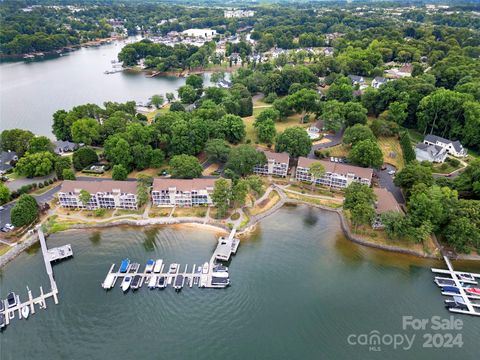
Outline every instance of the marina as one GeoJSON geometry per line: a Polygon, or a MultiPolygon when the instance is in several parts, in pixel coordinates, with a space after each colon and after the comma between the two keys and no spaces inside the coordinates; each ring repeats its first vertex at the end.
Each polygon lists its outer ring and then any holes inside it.
{"type": "Polygon", "coordinates": [[[446,307],[450,312],[476,316],[480,316],[480,303],[474,301],[476,300],[480,300],[480,289],[476,287],[478,283],[477,279],[480,280],[480,273],[471,273],[459,271],[455,271],[450,261],[447,256],[443,256],[444,260],[449,270],[435,268],[431,268],[432,272],[444,275],[450,275],[450,278],[442,277],[435,277],[434,281],[441,289],[441,295],[453,297],[445,301],[446,307]]]}
{"type": "Polygon", "coordinates": [[[143,271],[140,271],[141,264],[133,263],[127,258],[123,260],[116,271],[113,263],[101,285],[103,289],[109,290],[115,287],[116,282],[120,280],[122,289],[125,293],[130,289],[135,290],[140,289],[145,282],[150,290],[156,288],[163,289],[170,284],[175,290],[179,291],[186,286],[191,288],[195,285],[201,288],[224,288],[230,285],[228,267],[216,261],[226,261],[230,260],[231,255],[236,253],[239,246],[240,240],[235,237],[236,229],[233,229],[228,238],[220,237],[216,248],[209,262],[206,262],[202,265],[195,264],[190,268],[188,264],[183,267],[177,263],[172,263],[166,268],[163,258],[155,261],[151,259],[147,261],[143,271]]]}
{"type": "Polygon", "coordinates": [[[39,239],[43,258],[46,270],[50,283],[50,291],[45,293],[42,287],[40,287],[40,295],[34,298],[32,292],[27,285],[27,300],[21,301],[20,296],[13,292],[9,293],[6,300],[0,299],[0,328],[6,327],[15,317],[17,313],[19,320],[26,319],[31,315],[35,314],[35,304],[41,309],[47,309],[47,299],[52,298],[55,304],[58,304],[58,290],[51,263],[72,257],[73,253],[71,245],[66,245],[49,249],[47,247],[45,238],[42,229],[38,226],[37,231],[39,239]]]}

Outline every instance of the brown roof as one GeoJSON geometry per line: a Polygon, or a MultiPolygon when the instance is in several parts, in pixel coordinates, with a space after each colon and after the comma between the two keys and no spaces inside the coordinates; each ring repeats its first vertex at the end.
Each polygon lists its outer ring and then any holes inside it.
{"type": "Polygon", "coordinates": [[[377,197],[376,207],[376,211],[378,214],[382,214],[386,212],[391,211],[402,212],[401,208],[392,193],[384,188],[374,188],[374,192],[377,197]]]}
{"type": "Polygon", "coordinates": [[[60,192],[75,192],[75,190],[85,190],[92,194],[99,192],[112,192],[112,190],[117,189],[124,193],[130,193],[137,194],[137,183],[134,181],[125,181],[103,180],[83,181],[79,181],[65,180],[62,184],[60,192]]]}
{"type": "Polygon", "coordinates": [[[288,153],[284,152],[280,153],[270,151],[262,149],[258,149],[258,150],[263,152],[266,155],[267,159],[272,159],[280,163],[284,163],[288,164],[289,162],[289,157],[288,153]]]}
{"type": "Polygon", "coordinates": [[[374,171],[370,168],[364,168],[356,166],[346,164],[342,163],[337,163],[325,160],[320,160],[310,159],[303,157],[299,157],[298,163],[298,167],[309,168],[312,164],[317,163],[321,163],[325,168],[326,172],[334,173],[344,175],[352,173],[359,177],[364,178],[371,179],[374,171]]]}
{"type": "Polygon", "coordinates": [[[156,191],[175,187],[178,191],[187,191],[203,189],[208,188],[213,188],[217,178],[205,178],[185,179],[163,178],[155,178],[153,184],[153,191],[158,190],[156,191]]]}

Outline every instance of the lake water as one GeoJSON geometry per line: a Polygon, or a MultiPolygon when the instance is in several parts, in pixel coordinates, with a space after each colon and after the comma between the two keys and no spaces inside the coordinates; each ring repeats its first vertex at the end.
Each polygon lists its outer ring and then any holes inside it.
{"type": "MultiPolygon", "coordinates": [[[[123,102],[131,100],[146,102],[153,94],[164,94],[168,92],[174,92],[185,83],[185,79],[176,77],[162,77],[148,78],[142,73],[129,73],[125,72],[107,75],[103,72],[112,68],[111,60],[116,59],[121,48],[125,45],[124,41],[120,41],[98,47],[84,48],[61,57],[31,62],[18,61],[0,63],[0,129],[21,128],[30,130],[36,134],[53,137],[51,132],[52,116],[54,112],[60,109],[68,110],[75,106],[87,103],[93,103],[101,105],[106,101],[112,101],[123,102]]],[[[205,84],[209,85],[209,76],[205,75],[205,84]]]]}
{"type": "MultiPolygon", "coordinates": [[[[187,288],[176,294],[172,288],[151,291],[145,288],[124,295],[118,287],[106,293],[100,286],[111,264],[126,257],[143,264],[149,259],[163,258],[167,263],[200,264],[209,259],[216,244],[215,233],[191,227],[118,228],[60,233],[49,237],[49,247],[72,243],[74,258],[54,266],[55,277],[60,290],[59,305],[49,304],[47,310],[39,310],[26,321],[16,319],[0,336],[0,359],[116,359],[400,359],[478,359],[480,319],[466,316],[455,316],[463,322],[461,331],[402,331],[402,315],[428,320],[435,315],[447,320],[450,315],[443,307],[443,298],[434,284],[430,266],[444,266],[439,263],[361,247],[346,240],[341,233],[336,215],[303,206],[282,208],[278,213],[263,220],[251,237],[242,240],[238,253],[229,264],[232,286],[223,290],[187,288]],[[399,334],[416,335],[412,350],[406,351],[382,344],[380,352],[369,351],[368,347],[347,344],[348,335],[368,334],[376,329],[383,334],[399,334]],[[425,332],[462,334],[463,348],[444,349],[422,348],[425,332]]],[[[40,252],[34,250],[21,255],[2,270],[0,281],[1,295],[13,289],[25,298],[27,284],[37,295],[39,286],[48,284],[40,252]]]]}

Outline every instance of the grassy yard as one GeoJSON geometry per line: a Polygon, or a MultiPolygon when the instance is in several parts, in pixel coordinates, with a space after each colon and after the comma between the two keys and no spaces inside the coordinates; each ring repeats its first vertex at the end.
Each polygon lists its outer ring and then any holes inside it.
{"type": "Polygon", "coordinates": [[[170,104],[169,104],[164,107],[160,109],[157,109],[153,111],[146,114],[145,114],[147,118],[148,123],[151,123],[154,119],[157,114],[164,114],[168,112],[170,107],[170,104]]]}
{"type": "Polygon", "coordinates": [[[2,244],[0,244],[0,256],[6,254],[11,248],[10,246],[2,244]]]}
{"type": "Polygon", "coordinates": [[[172,208],[156,207],[152,207],[149,212],[148,216],[151,218],[160,217],[165,217],[169,215],[172,210],[172,208]]]}
{"type": "Polygon", "coordinates": [[[453,166],[450,164],[446,162],[445,162],[441,164],[433,164],[433,172],[435,173],[444,174],[448,174],[462,167],[462,163],[457,166],[453,166]]]}
{"type": "Polygon", "coordinates": [[[207,208],[205,207],[189,207],[179,208],[177,207],[172,215],[174,217],[205,217],[207,213],[207,208]]]}
{"type": "Polygon", "coordinates": [[[305,194],[316,195],[320,195],[334,197],[339,198],[341,201],[343,198],[343,192],[340,191],[330,190],[326,188],[318,186],[315,186],[314,190],[312,192],[312,188],[311,185],[307,185],[302,183],[298,183],[294,184],[290,184],[286,191],[291,190],[304,193],[305,194]]]}
{"type": "Polygon", "coordinates": [[[267,198],[263,200],[252,208],[248,209],[248,213],[253,216],[267,211],[273,207],[280,199],[280,198],[279,194],[275,191],[271,191],[269,194],[268,198],[267,198]]]}
{"type": "Polygon", "coordinates": [[[351,147],[341,144],[334,146],[323,150],[324,153],[328,153],[330,155],[328,156],[339,157],[347,157],[351,147]]]}
{"type": "Polygon", "coordinates": [[[381,137],[377,139],[378,144],[382,151],[384,159],[384,162],[388,163],[395,166],[399,170],[403,169],[405,165],[403,154],[399,141],[396,137],[381,137]],[[393,153],[395,155],[392,157],[393,153]]]}
{"type": "Polygon", "coordinates": [[[416,130],[414,129],[407,129],[408,132],[411,139],[414,144],[421,142],[423,142],[424,137],[425,136],[416,130]]]}
{"type": "Polygon", "coordinates": [[[313,204],[318,205],[324,206],[336,209],[341,208],[343,203],[342,201],[327,200],[325,199],[313,198],[308,196],[296,194],[294,193],[286,192],[287,197],[293,199],[302,201],[313,204]]]}
{"type": "Polygon", "coordinates": [[[115,216],[130,215],[141,215],[143,214],[145,210],[145,206],[144,206],[139,209],[134,210],[122,209],[118,209],[115,214],[115,216]]]}
{"type": "Polygon", "coordinates": [[[219,166],[219,164],[217,163],[213,163],[204,170],[203,169],[202,175],[204,176],[208,176],[212,174],[213,173],[218,170],[219,166]]]}

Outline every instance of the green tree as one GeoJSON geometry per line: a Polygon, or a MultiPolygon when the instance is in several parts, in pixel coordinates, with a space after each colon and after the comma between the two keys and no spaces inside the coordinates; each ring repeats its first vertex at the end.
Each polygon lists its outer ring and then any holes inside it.
{"type": "Polygon", "coordinates": [[[381,150],[375,141],[370,140],[372,139],[368,139],[357,142],[352,148],[348,156],[349,160],[356,164],[361,166],[368,167],[380,168],[383,163],[383,155],[381,150]]]}
{"type": "Polygon", "coordinates": [[[38,152],[40,153],[28,154],[26,155],[19,160],[15,168],[15,170],[18,174],[27,176],[28,177],[34,177],[45,176],[51,173],[54,169],[55,157],[52,153],[48,152],[38,152]]]}
{"type": "Polygon", "coordinates": [[[47,137],[43,136],[39,136],[31,139],[29,144],[28,151],[29,153],[48,152],[54,152],[54,146],[52,142],[47,137]]]}
{"type": "Polygon", "coordinates": [[[83,206],[87,206],[87,205],[90,201],[91,200],[91,196],[89,192],[83,189],[80,192],[79,196],[79,200],[82,204],[83,206]]]}
{"type": "Polygon", "coordinates": [[[172,157],[169,164],[171,168],[171,173],[174,178],[185,178],[190,179],[200,177],[202,172],[202,168],[197,158],[191,155],[187,155],[181,154],[183,155],[176,155],[172,157]]]}
{"type": "Polygon", "coordinates": [[[223,72],[214,72],[216,73],[212,73],[210,79],[211,82],[216,84],[225,79],[225,73],[223,72]]]}
{"type": "Polygon", "coordinates": [[[339,84],[337,83],[333,83],[329,88],[327,92],[327,96],[328,100],[337,100],[343,102],[348,102],[352,100],[353,98],[353,87],[349,84],[343,83],[339,84]]]}
{"type": "Polygon", "coordinates": [[[276,129],[275,124],[273,120],[267,119],[267,120],[259,123],[255,122],[254,127],[256,128],[257,136],[259,141],[268,144],[272,144],[276,136],[276,129]]]}
{"type": "Polygon", "coordinates": [[[245,125],[241,117],[231,114],[227,114],[222,117],[217,123],[217,129],[218,133],[223,134],[226,140],[234,144],[238,143],[243,140],[246,134],[245,125]]]}
{"type": "Polygon", "coordinates": [[[157,95],[153,95],[150,100],[151,104],[155,106],[158,109],[163,105],[164,101],[164,97],[161,95],[155,94],[157,95]]]}
{"type": "Polygon", "coordinates": [[[239,179],[233,187],[232,185],[231,196],[231,200],[235,205],[237,207],[243,206],[245,204],[245,200],[248,193],[249,187],[248,181],[245,179],[239,179]]]}
{"type": "Polygon", "coordinates": [[[151,154],[150,167],[156,168],[160,168],[165,160],[165,156],[164,152],[160,149],[154,149],[151,154]]]}
{"type": "Polygon", "coordinates": [[[55,172],[58,179],[63,179],[63,171],[66,169],[71,169],[72,165],[72,161],[71,161],[70,157],[62,156],[64,157],[57,157],[55,163],[55,172]]]}
{"type": "Polygon", "coordinates": [[[91,148],[87,147],[83,147],[75,150],[72,157],[74,169],[80,171],[81,170],[87,167],[87,166],[95,163],[98,162],[98,156],[96,152],[91,148]]]}
{"type": "Polygon", "coordinates": [[[86,119],[81,119],[74,122],[71,128],[72,140],[77,143],[83,143],[87,145],[91,145],[93,143],[97,142],[100,138],[100,125],[95,119],[85,118],[86,119]]]}
{"type": "Polygon", "coordinates": [[[375,212],[372,206],[364,203],[362,203],[354,206],[350,211],[351,219],[352,223],[357,230],[358,225],[366,225],[371,224],[375,216],[375,212]]]}
{"type": "Polygon", "coordinates": [[[267,108],[259,113],[255,120],[255,123],[259,123],[263,122],[267,120],[278,121],[280,118],[280,112],[277,110],[273,108],[267,108]]]}
{"type": "Polygon", "coordinates": [[[413,149],[412,145],[408,132],[404,131],[400,136],[400,144],[402,148],[403,156],[407,164],[415,160],[416,159],[416,155],[413,149]]]}
{"type": "Polygon", "coordinates": [[[405,191],[407,196],[409,195],[410,191],[415,185],[420,184],[424,184],[428,186],[433,185],[434,181],[432,174],[432,167],[428,164],[421,164],[416,161],[412,161],[414,162],[409,163],[400,171],[396,175],[394,180],[394,184],[400,187],[405,191]]]}
{"type": "Polygon", "coordinates": [[[211,196],[213,204],[217,207],[217,218],[221,218],[225,217],[228,209],[229,203],[231,196],[231,185],[229,181],[225,179],[221,178],[215,182],[214,189],[211,196]]]}
{"type": "Polygon", "coordinates": [[[62,177],[60,177],[64,180],[76,180],[75,174],[73,170],[70,168],[64,168],[62,172],[62,177]]]}
{"type": "Polygon", "coordinates": [[[22,194],[11,211],[11,220],[13,225],[17,227],[21,227],[33,223],[38,217],[39,210],[38,205],[34,197],[26,194],[22,194]]]}
{"type": "Polygon", "coordinates": [[[408,104],[403,102],[397,101],[390,103],[386,116],[386,120],[394,122],[400,125],[404,123],[407,118],[408,114],[407,110],[408,104]]]}
{"type": "Polygon", "coordinates": [[[324,121],[324,125],[327,130],[332,130],[336,132],[340,131],[344,127],[345,123],[345,113],[344,104],[336,100],[329,100],[331,101],[324,102],[321,107],[321,113],[320,118],[324,121]]]}
{"type": "Polygon", "coordinates": [[[306,130],[300,127],[289,127],[282,133],[277,137],[276,146],[276,152],[288,152],[292,157],[307,156],[311,149],[311,140],[306,130]]]}
{"type": "Polygon", "coordinates": [[[202,89],[203,87],[203,79],[201,76],[194,74],[190,75],[189,75],[186,80],[186,85],[192,86],[195,89],[202,89]]]}
{"type": "Polygon", "coordinates": [[[197,98],[197,93],[195,89],[190,85],[184,85],[179,88],[178,92],[179,98],[180,98],[182,103],[186,104],[190,104],[194,103],[197,98]]]}
{"type": "Polygon", "coordinates": [[[175,94],[171,92],[167,92],[166,94],[166,98],[169,103],[171,103],[175,98],[175,94]]]}
{"type": "Polygon", "coordinates": [[[256,150],[254,147],[244,144],[246,145],[240,145],[231,149],[225,168],[227,169],[237,176],[244,176],[253,173],[254,165],[261,165],[266,163],[266,158],[264,153],[256,150]]]}
{"type": "Polygon", "coordinates": [[[118,165],[114,165],[112,171],[112,179],[114,180],[118,180],[122,181],[126,180],[128,176],[128,172],[126,168],[122,165],[120,164],[116,164],[118,165]]]}
{"type": "Polygon", "coordinates": [[[302,89],[291,95],[287,98],[290,105],[297,113],[301,113],[301,121],[303,121],[306,113],[309,112],[313,112],[317,111],[320,98],[317,92],[313,90],[307,89],[302,89]]]}
{"type": "Polygon", "coordinates": [[[0,205],[2,205],[6,203],[10,200],[10,191],[8,187],[5,184],[1,183],[0,184],[0,205]]]}
{"type": "Polygon", "coordinates": [[[211,139],[206,142],[205,151],[209,159],[215,161],[226,162],[228,158],[230,152],[230,148],[228,144],[225,140],[221,139],[211,139]]]}
{"type": "Polygon", "coordinates": [[[9,130],[4,130],[0,135],[0,147],[2,151],[14,151],[20,159],[28,150],[31,141],[34,137],[33,133],[29,131],[20,129],[13,129],[9,130]]]}
{"type": "Polygon", "coordinates": [[[345,131],[344,135],[342,140],[344,144],[350,145],[354,145],[359,142],[364,140],[368,140],[377,141],[373,133],[368,126],[360,124],[356,124],[356,125],[348,127],[345,131]]]}
{"type": "Polygon", "coordinates": [[[172,102],[170,106],[169,111],[174,112],[184,112],[186,111],[185,108],[181,102],[177,101],[173,102],[172,102]]]}
{"type": "Polygon", "coordinates": [[[367,110],[360,103],[354,102],[347,102],[343,107],[343,111],[345,119],[346,126],[352,126],[356,124],[367,124],[367,110]]]}
{"type": "Polygon", "coordinates": [[[129,142],[122,137],[118,135],[113,135],[108,138],[105,143],[104,151],[106,159],[115,164],[119,164],[123,165],[126,169],[130,170],[134,161],[131,148],[129,142]]]}
{"type": "Polygon", "coordinates": [[[309,174],[312,178],[312,191],[314,188],[316,183],[316,179],[318,179],[322,178],[326,171],[324,166],[320,163],[319,162],[311,165],[311,166],[309,169],[309,174]]]}
{"type": "Polygon", "coordinates": [[[376,195],[374,194],[373,189],[366,185],[357,182],[353,182],[345,189],[345,197],[343,205],[344,209],[352,209],[356,206],[360,204],[365,204],[373,206],[376,199],[376,195]]]}

